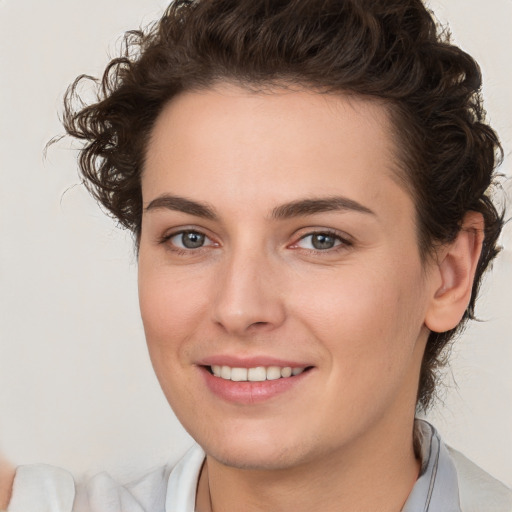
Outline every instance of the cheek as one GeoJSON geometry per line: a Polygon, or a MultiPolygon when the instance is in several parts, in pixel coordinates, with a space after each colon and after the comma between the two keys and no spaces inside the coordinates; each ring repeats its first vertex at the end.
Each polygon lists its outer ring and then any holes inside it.
{"type": "Polygon", "coordinates": [[[190,276],[184,277],[181,273],[154,265],[146,264],[143,259],[139,264],[139,299],[142,319],[149,351],[154,363],[166,365],[170,360],[175,361],[180,360],[183,354],[183,342],[191,337],[197,328],[207,302],[207,281],[203,279],[195,279],[190,276]]]}
{"type": "Polygon", "coordinates": [[[197,396],[189,386],[189,382],[185,375],[189,365],[188,341],[194,338],[204,312],[206,294],[199,289],[199,280],[182,278],[177,273],[153,264],[145,265],[144,260],[139,260],[139,299],[146,340],[150,357],[156,376],[169,403],[178,416],[187,418],[197,401],[197,396]]]}
{"type": "Polygon", "coordinates": [[[363,374],[372,377],[369,367],[374,367],[379,373],[391,371],[410,358],[423,325],[424,310],[421,272],[414,267],[398,267],[381,259],[379,264],[342,269],[337,273],[303,283],[300,293],[296,293],[296,310],[301,312],[302,321],[308,324],[308,328],[329,352],[332,366],[339,368],[347,379],[359,378],[363,374]]]}

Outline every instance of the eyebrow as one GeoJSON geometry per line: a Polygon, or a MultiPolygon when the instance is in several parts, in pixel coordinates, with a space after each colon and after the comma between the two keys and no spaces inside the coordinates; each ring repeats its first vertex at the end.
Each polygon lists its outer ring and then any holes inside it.
{"type": "Polygon", "coordinates": [[[159,209],[164,209],[176,211],[211,220],[215,220],[218,218],[214,208],[205,203],[197,202],[183,197],[166,194],[158,197],[152,200],[145,209],[145,211],[149,211],[159,209]]]}
{"type": "Polygon", "coordinates": [[[373,211],[365,206],[351,199],[340,196],[335,196],[331,197],[306,199],[294,201],[277,207],[272,211],[272,219],[285,219],[295,217],[310,215],[318,213],[333,211],[353,211],[366,214],[375,215],[373,211]]]}
{"type": "MultiPolygon", "coordinates": [[[[375,215],[375,212],[354,200],[340,196],[333,196],[333,197],[302,199],[283,204],[273,209],[270,217],[275,220],[282,220],[297,217],[332,211],[352,211],[371,215],[375,215]]],[[[210,220],[217,220],[218,216],[214,208],[206,203],[199,202],[179,196],[165,194],[152,200],[144,210],[149,211],[159,209],[166,209],[181,212],[210,220]]]]}

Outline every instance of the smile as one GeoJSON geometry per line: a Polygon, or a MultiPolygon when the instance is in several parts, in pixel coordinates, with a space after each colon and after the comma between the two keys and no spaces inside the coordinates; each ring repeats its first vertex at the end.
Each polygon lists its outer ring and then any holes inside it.
{"type": "Polygon", "coordinates": [[[250,368],[232,367],[224,365],[210,365],[210,370],[213,375],[222,379],[237,382],[260,382],[281,379],[299,375],[304,372],[306,368],[302,367],[290,367],[268,366],[270,367],[259,366],[250,368]]]}
{"type": "Polygon", "coordinates": [[[262,361],[260,357],[258,361],[230,361],[232,365],[218,364],[223,362],[219,356],[216,361],[205,361],[198,367],[207,387],[212,393],[226,402],[241,405],[253,406],[284,395],[290,397],[294,389],[300,389],[301,383],[314,373],[315,366],[292,364],[283,361],[281,366],[278,361],[262,361]]]}

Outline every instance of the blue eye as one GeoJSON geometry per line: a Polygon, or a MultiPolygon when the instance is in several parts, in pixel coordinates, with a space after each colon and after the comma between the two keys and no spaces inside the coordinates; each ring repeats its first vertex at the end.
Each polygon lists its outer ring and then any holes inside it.
{"type": "Polygon", "coordinates": [[[318,250],[323,251],[328,250],[340,245],[346,242],[340,237],[332,233],[326,232],[320,232],[316,233],[309,234],[300,239],[297,245],[302,248],[312,250],[318,250]]]}

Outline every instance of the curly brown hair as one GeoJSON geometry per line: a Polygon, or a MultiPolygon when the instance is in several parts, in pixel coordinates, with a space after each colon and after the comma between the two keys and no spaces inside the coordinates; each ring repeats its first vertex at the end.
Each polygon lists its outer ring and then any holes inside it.
{"type": "Polygon", "coordinates": [[[65,100],[64,125],[68,134],[84,142],[78,161],[85,185],[100,204],[139,239],[142,211],[141,176],[144,166],[146,148],[154,123],[166,103],[181,91],[205,89],[220,81],[227,81],[256,90],[284,84],[315,89],[320,92],[353,94],[378,98],[386,104],[392,118],[402,171],[402,180],[414,199],[416,207],[419,247],[423,258],[433,255],[437,246],[452,241],[460,230],[463,217],[469,211],[481,212],[485,222],[485,239],[473,286],[471,301],[459,326],[447,332],[431,332],[422,364],[417,405],[427,410],[434,394],[438,369],[443,363],[443,349],[474,313],[475,302],[483,273],[498,251],[496,244],[503,224],[503,216],[492,203],[489,193],[502,152],[497,135],[486,123],[481,96],[481,74],[477,63],[465,52],[450,43],[450,33],[438,25],[420,0],[176,0],[168,8],[161,19],[148,29],[126,32],[122,55],[109,63],[100,81],[81,75],[68,90],[65,100]],[[80,100],[78,89],[83,80],[93,80],[97,85],[97,96],[94,104],[86,105],[80,100]]]}

